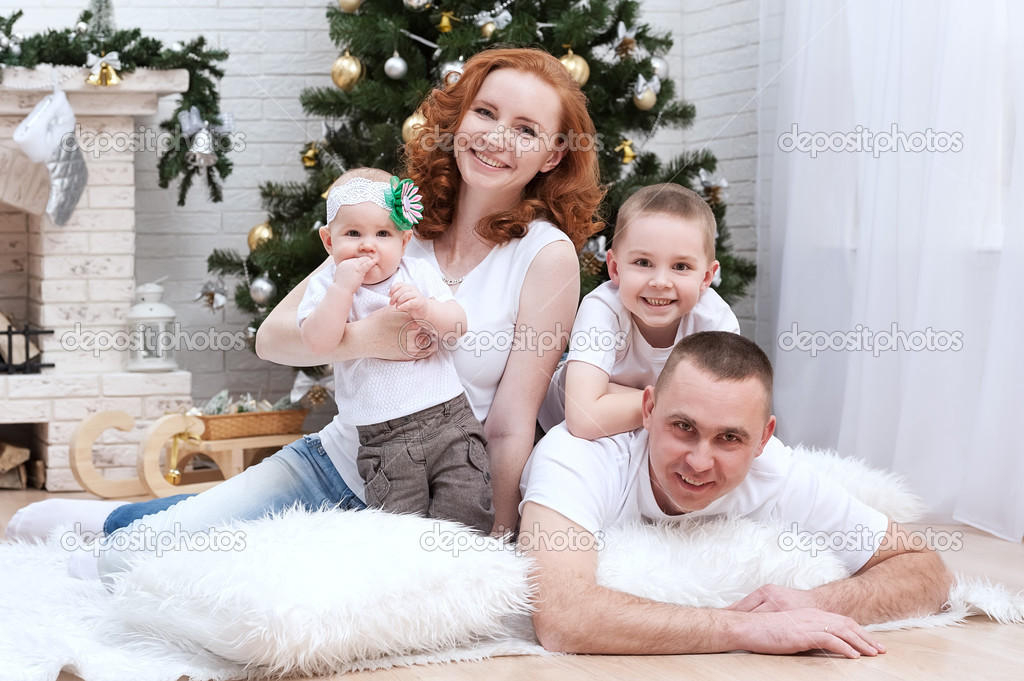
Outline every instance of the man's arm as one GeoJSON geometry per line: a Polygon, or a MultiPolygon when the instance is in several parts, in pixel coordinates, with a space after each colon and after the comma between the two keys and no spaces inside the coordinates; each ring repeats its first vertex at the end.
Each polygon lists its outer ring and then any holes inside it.
{"type": "Polygon", "coordinates": [[[727,609],[748,612],[777,612],[796,608],[813,607],[848,616],[862,624],[868,624],[896,620],[939,612],[947,600],[952,578],[938,554],[923,544],[923,539],[890,521],[887,532],[876,552],[854,576],[805,591],[770,585],[764,586],[727,609]]]}
{"type": "Polygon", "coordinates": [[[540,642],[548,651],[613,654],[665,654],[721,652],[741,649],[764,653],[785,654],[814,649],[829,650],[852,658],[885,651],[873,636],[848,617],[815,609],[804,609],[787,612],[750,613],[722,610],[689,608],[657,602],[599,586],[596,582],[598,552],[596,538],[580,526],[547,507],[528,501],[524,506],[519,541],[521,549],[535,562],[532,576],[537,587],[537,609],[532,619],[540,642]]]}

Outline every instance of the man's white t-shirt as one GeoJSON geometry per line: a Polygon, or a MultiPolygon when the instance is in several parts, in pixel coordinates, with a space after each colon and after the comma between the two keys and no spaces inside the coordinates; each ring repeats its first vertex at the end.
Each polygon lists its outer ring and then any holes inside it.
{"type": "MultiPolygon", "coordinates": [[[[628,522],[642,519],[658,521],[673,519],[658,506],[651,485],[649,467],[648,431],[643,429],[591,441],[571,436],[564,423],[554,427],[535,448],[524,470],[521,483],[522,503],[533,502],[557,512],[592,534],[628,522]]],[[[789,447],[773,437],[754,461],[747,476],[739,486],[702,509],[688,514],[696,517],[720,515],[780,522],[789,530],[795,524],[801,532],[843,533],[853,541],[829,543],[845,547],[835,552],[853,574],[873,556],[875,548],[870,541],[857,541],[858,537],[875,536],[886,531],[889,522],[885,515],[857,500],[838,484],[803,462],[795,460],[789,447]]]]}
{"type": "Polygon", "coordinates": [[[653,348],[644,337],[621,301],[618,287],[610,281],[599,286],[586,296],[581,303],[574,322],[566,363],[559,367],[553,376],[538,417],[541,427],[546,431],[564,420],[565,380],[568,363],[575,361],[585,362],[599,368],[609,375],[610,383],[642,389],[655,383],[676,343],[687,336],[704,331],[740,332],[738,321],[728,304],[712,289],[705,290],[690,313],[680,319],[675,338],[671,347],[653,348]]]}

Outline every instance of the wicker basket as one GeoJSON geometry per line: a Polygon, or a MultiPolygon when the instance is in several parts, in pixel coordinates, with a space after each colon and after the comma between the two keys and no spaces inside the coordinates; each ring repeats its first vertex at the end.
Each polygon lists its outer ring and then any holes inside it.
{"type": "Polygon", "coordinates": [[[308,412],[307,408],[296,410],[287,410],[199,416],[206,428],[201,437],[204,440],[219,440],[266,435],[300,433],[304,419],[308,412]]]}

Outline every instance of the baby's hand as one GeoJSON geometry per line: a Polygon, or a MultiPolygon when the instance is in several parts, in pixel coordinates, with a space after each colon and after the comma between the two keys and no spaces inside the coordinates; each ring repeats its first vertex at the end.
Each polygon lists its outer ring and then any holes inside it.
{"type": "Polygon", "coordinates": [[[423,317],[427,309],[428,299],[414,286],[408,283],[397,283],[392,286],[390,304],[400,311],[407,313],[415,319],[423,317]]]}
{"type": "Polygon", "coordinates": [[[367,256],[361,256],[344,260],[338,263],[335,274],[334,283],[346,290],[353,293],[363,284],[366,274],[375,264],[376,260],[367,256]]]}

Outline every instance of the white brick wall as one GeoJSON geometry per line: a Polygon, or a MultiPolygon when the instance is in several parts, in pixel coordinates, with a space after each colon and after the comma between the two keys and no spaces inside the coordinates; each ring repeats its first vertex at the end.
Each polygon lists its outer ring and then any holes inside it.
{"type": "MultiPolygon", "coordinates": [[[[754,224],[755,180],[757,143],[756,104],[760,0],[734,0],[730,2],[707,0],[648,0],[644,4],[644,19],[653,25],[671,31],[675,44],[669,56],[670,74],[676,85],[677,93],[697,108],[693,127],[681,132],[674,131],[656,135],[651,142],[651,148],[664,158],[672,158],[684,150],[696,150],[706,146],[718,158],[718,173],[730,182],[726,219],[734,251],[752,260],[756,257],[756,232],[754,224]]],[[[752,283],[747,297],[733,305],[745,335],[753,337],[755,304],[752,283]]]]}
{"type": "MultiPolygon", "coordinates": [[[[165,300],[176,309],[183,328],[204,331],[212,325],[226,331],[243,331],[248,319],[232,307],[213,314],[192,300],[207,277],[205,259],[214,246],[245,251],[248,230],[266,217],[259,204],[258,185],[265,180],[302,181],[303,173],[298,154],[303,144],[319,135],[320,122],[306,120],[297,99],[304,87],[330,85],[329,68],[338,54],[328,37],[323,0],[190,0],[181,4],[157,0],[121,0],[116,3],[115,20],[120,27],[137,27],[167,43],[203,34],[215,45],[231,50],[222,87],[222,110],[235,113],[237,131],[246,133],[246,150],[232,155],[236,168],[225,184],[225,203],[209,203],[201,186],[195,185],[184,208],[176,206],[176,189],[158,189],[155,152],[142,152],[136,157],[137,206],[136,271],[140,282],[169,274],[165,300]]],[[[755,126],[751,97],[755,90],[759,0],[718,3],[708,0],[646,0],[643,20],[672,33],[676,44],[667,59],[679,93],[698,107],[695,125],[688,132],[666,131],[654,137],[647,146],[667,159],[707,143],[719,159],[721,173],[731,181],[728,218],[736,250],[753,258],[755,248],[753,221],[755,126]]],[[[225,386],[235,393],[249,391],[274,399],[290,388],[291,371],[262,362],[248,351],[178,353],[179,366],[193,372],[193,397],[199,402],[225,386]]],[[[70,26],[85,3],[78,0],[37,0],[33,4],[0,0],[0,12],[22,7],[26,14],[18,25],[22,33],[70,26]]],[[[115,193],[89,194],[89,206],[121,205],[128,199],[115,193]]],[[[753,304],[745,299],[736,308],[745,332],[752,328],[753,304]]],[[[164,98],[158,115],[141,122],[155,126],[173,110],[173,98],[164,98]]],[[[103,172],[116,173],[118,164],[110,163],[103,172]]]]}

